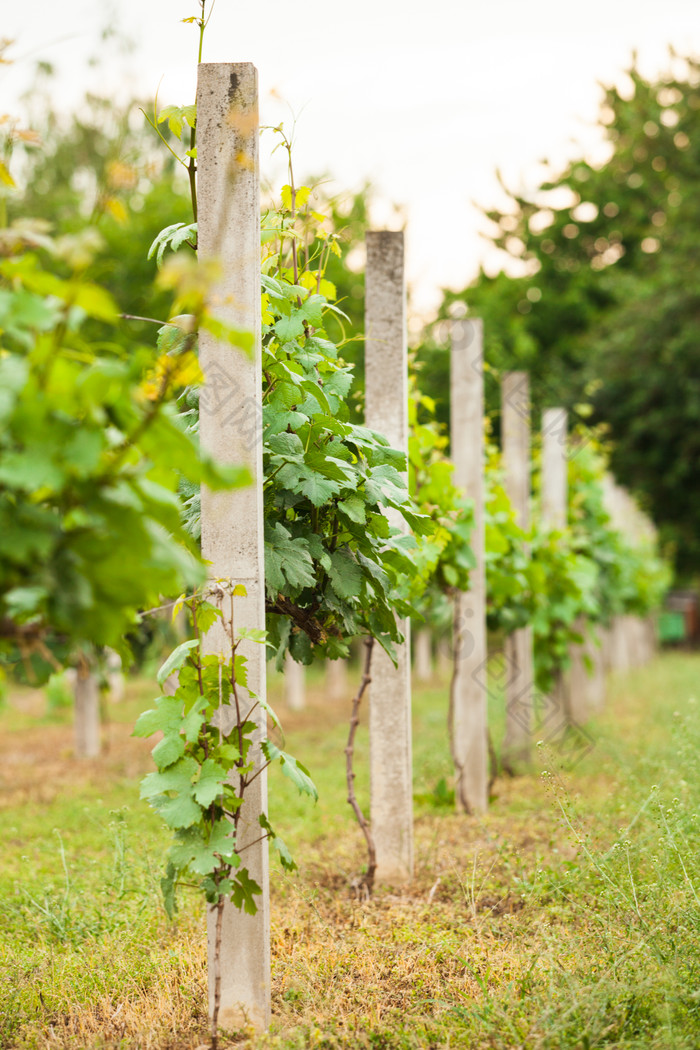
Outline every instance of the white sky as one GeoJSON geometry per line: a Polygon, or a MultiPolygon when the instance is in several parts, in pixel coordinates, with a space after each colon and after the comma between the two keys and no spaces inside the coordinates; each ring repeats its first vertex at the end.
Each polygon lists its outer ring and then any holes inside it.
{"type": "MultiPolygon", "coordinates": [[[[438,302],[441,286],[464,287],[484,260],[492,270],[497,262],[478,232],[486,226],[473,202],[488,206],[503,202],[494,172],[500,168],[509,186],[525,188],[536,184],[545,157],[557,164],[583,151],[590,156],[600,152],[600,135],[594,126],[600,95],[599,82],[619,81],[634,48],[647,75],[669,68],[668,44],[680,53],[700,55],[700,6],[696,0],[563,0],[335,0],[302,4],[288,0],[217,0],[205,42],[204,61],[254,61],[260,72],[262,123],[271,124],[297,116],[295,167],[297,174],[330,172],[338,189],[354,188],[370,177],[387,203],[375,216],[375,224],[398,225],[389,203],[401,204],[407,217],[408,269],[415,309],[427,311],[438,302]]],[[[120,97],[153,96],[162,77],[159,97],[163,104],[194,100],[197,29],[179,20],[199,12],[198,0],[29,0],[11,5],[4,0],[2,34],[16,41],[13,66],[0,67],[0,110],[16,110],[37,60],[46,59],[58,68],[54,94],[60,106],[76,105],[87,89],[120,97]],[[99,36],[108,25],[134,39],[135,51],[120,56],[114,45],[100,47],[99,36]]],[[[262,169],[274,179],[282,174],[263,144],[262,169]]]]}

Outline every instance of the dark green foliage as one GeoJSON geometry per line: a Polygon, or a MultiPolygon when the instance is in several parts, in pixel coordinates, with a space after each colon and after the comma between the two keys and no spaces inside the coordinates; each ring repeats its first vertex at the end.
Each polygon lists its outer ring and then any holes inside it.
{"type": "MultiPolygon", "coordinates": [[[[80,116],[62,117],[53,110],[49,81],[46,94],[37,88],[42,110],[33,123],[39,145],[26,144],[23,155],[16,156],[19,188],[6,199],[9,221],[28,216],[47,222],[52,234],[76,236],[91,230],[90,277],[108,290],[129,314],[163,320],[167,317],[171,302],[166,291],[154,285],[154,264],[147,259],[147,249],[159,231],[168,224],[188,220],[191,205],[184,180],[178,178],[174,159],[156,149],[138,102],[119,107],[110,99],[88,96],[80,107],[80,116]]],[[[108,331],[93,319],[86,329],[90,337],[114,339],[126,347],[131,339],[153,341],[153,325],[133,320],[120,331],[108,331]]],[[[57,260],[54,264],[64,276],[68,272],[57,260]]]]}
{"type": "MultiPolygon", "coordinates": [[[[417,542],[390,525],[384,512],[394,510],[419,534],[434,531],[430,521],[411,503],[402,474],[406,459],[375,432],[351,422],[347,401],[353,374],[325,333],[326,316],[333,316],[333,305],[319,291],[324,273],[307,269],[294,282],[296,261],[292,267],[278,267],[278,275],[263,278],[264,473],[266,576],[269,639],[280,657],[288,646],[294,658],[306,664],[319,652],[334,657],[346,654],[348,638],[368,632],[392,653],[392,644],[400,639],[394,614],[408,615],[411,609],[398,594],[404,577],[417,575],[413,557],[417,542]]],[[[281,212],[280,224],[294,217],[281,212]]]]}
{"type": "MultiPolygon", "coordinates": [[[[593,433],[581,428],[571,443],[568,464],[568,520],[565,529],[552,529],[543,524],[536,499],[531,530],[526,533],[515,523],[513,510],[503,488],[499,455],[493,446],[489,446],[485,499],[485,545],[488,625],[491,630],[507,633],[529,624],[533,629],[537,687],[546,693],[551,687],[555,674],[570,663],[572,646],[581,642],[581,622],[589,629],[596,624],[609,625],[613,616],[627,614],[646,616],[658,607],[669,584],[669,568],[659,557],[654,541],[635,541],[615,530],[604,504],[603,479],[608,462],[593,433]]],[[[535,472],[535,488],[539,488],[539,471],[535,472]]]]}
{"type": "MultiPolygon", "coordinates": [[[[228,587],[228,613],[199,597],[185,602],[192,614],[197,637],[178,646],[159,670],[158,681],[161,688],[169,676],[178,673],[176,693],[157,697],[155,707],[139,716],[133,735],[146,738],[157,732],[164,734],[151,753],[158,768],[143,779],[140,792],[173,831],[173,843],[168,855],[166,876],[160,881],[166,910],[171,917],[176,912],[176,886],[185,873],[196,878],[209,904],[218,904],[226,897],[238,908],[255,915],[260,887],[250,876],[240,857],[239,824],[249,786],[261,770],[254,740],[259,728],[255,713],[262,702],[248,687],[247,658],[237,650],[243,637],[264,644],[264,637],[255,632],[241,631],[236,639],[233,633],[234,598],[245,593],[241,586],[228,587]],[[200,633],[217,620],[222,622],[229,643],[226,654],[204,655],[200,647],[200,633]],[[235,716],[228,731],[223,733],[218,719],[223,705],[235,716]]],[[[266,738],[259,743],[266,765],[279,761],[283,772],[301,792],[317,799],[317,791],[305,767],[266,738]]],[[[284,842],[275,833],[265,813],[256,815],[264,836],[270,839],[286,871],[296,867],[284,842]]],[[[267,703],[262,705],[276,729],[280,725],[267,703]]]]}
{"type": "Polygon", "coordinates": [[[700,347],[697,336],[700,313],[700,286],[694,281],[700,262],[696,248],[689,245],[683,259],[662,257],[655,280],[637,284],[634,299],[603,322],[596,335],[606,349],[600,368],[602,383],[594,398],[599,418],[609,421],[613,440],[611,463],[617,475],[644,497],[645,505],[660,527],[662,540],[667,543],[681,573],[696,573],[700,567],[700,507],[697,466],[700,461],[700,347]]]}
{"type": "MultiPolygon", "coordinates": [[[[436,522],[410,499],[405,478],[406,458],[381,435],[353,421],[349,401],[354,372],[328,337],[327,326],[339,318],[348,323],[334,302],[335,288],[325,275],[325,264],[339,252],[336,239],[325,231],[323,215],[309,209],[310,188],[284,186],[280,210],[269,210],[263,217],[262,333],[263,337],[263,408],[262,423],[268,643],[280,662],[288,649],[297,661],[307,664],[320,655],[335,658],[347,655],[351,638],[369,633],[392,655],[394,644],[402,640],[396,617],[412,615],[412,600],[422,593],[452,535],[444,529],[436,542],[436,522]],[[386,514],[399,514],[414,535],[406,535],[386,514]]],[[[185,483],[183,490],[189,532],[199,535],[200,502],[197,486],[185,483]]],[[[197,391],[185,393],[183,419],[195,433],[198,427],[197,391]]],[[[173,245],[168,237],[160,237],[154,244],[173,245]]],[[[186,334],[175,337],[177,347],[186,334]]],[[[163,328],[161,340],[170,338],[163,328]]]]}
{"type": "Polygon", "coordinates": [[[580,431],[580,443],[568,462],[568,480],[569,492],[568,523],[574,549],[595,563],[597,571],[595,594],[599,619],[607,625],[614,616],[624,614],[646,616],[659,607],[670,582],[669,564],[659,557],[658,546],[652,537],[634,539],[621,533],[614,528],[605,506],[602,480],[606,464],[605,456],[592,431],[580,431]]]}
{"type": "Polygon", "coordinates": [[[95,344],[84,332],[92,320],[115,332],[121,327],[115,302],[102,287],[84,278],[74,262],[77,253],[89,253],[89,245],[40,237],[44,255],[61,259],[62,267],[45,266],[32,248],[36,237],[32,223],[17,224],[4,234],[5,258],[0,257],[0,449],[0,621],[5,660],[32,659],[36,673],[47,675],[53,659],[64,660],[73,649],[87,644],[121,646],[123,636],[137,623],[138,611],[160,604],[160,595],[176,593],[202,579],[200,556],[183,527],[177,488],[179,475],[218,487],[245,481],[246,471],[221,469],[200,456],[194,437],[186,433],[170,400],[183,356],[159,358],[153,347],[131,343],[127,353],[117,341],[95,344]],[[68,278],[54,271],[69,268],[68,278]]]}
{"type": "Polygon", "coordinates": [[[418,621],[428,620],[435,627],[446,628],[451,624],[452,596],[458,591],[468,591],[470,570],[476,565],[470,541],[474,523],[473,504],[453,483],[454,466],[445,454],[448,441],[443,428],[435,419],[435,408],[433,400],[420,394],[412,376],[409,403],[409,486],[412,497],[423,513],[432,519],[434,526],[433,534],[423,543],[417,563],[418,572],[410,590],[410,598],[418,621]]]}
{"type": "MultiPolygon", "coordinates": [[[[619,481],[639,493],[666,540],[677,546],[679,571],[688,572],[700,568],[700,505],[695,478],[698,442],[700,351],[694,334],[700,306],[698,251],[693,231],[698,226],[698,173],[700,169],[700,65],[685,59],[686,76],[679,72],[647,82],[635,68],[630,69],[630,92],[607,90],[601,114],[611,157],[597,167],[579,159],[526,198],[514,195],[507,209],[489,212],[495,244],[520,262],[521,277],[479,275],[471,287],[459,293],[446,293],[440,315],[445,320],[459,307],[484,318],[486,359],[496,369],[524,368],[530,372],[536,408],[563,404],[576,414],[580,402],[592,402],[595,422],[607,423],[612,441],[612,464],[619,481]]],[[[447,353],[441,346],[446,330],[438,324],[420,354],[426,362],[426,392],[437,396],[439,412],[446,416],[447,353]]],[[[491,409],[498,411],[496,384],[486,387],[491,409]]]]}

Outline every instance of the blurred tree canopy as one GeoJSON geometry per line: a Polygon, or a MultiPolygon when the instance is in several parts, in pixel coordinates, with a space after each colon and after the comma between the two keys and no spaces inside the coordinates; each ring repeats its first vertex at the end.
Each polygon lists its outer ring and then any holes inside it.
{"type": "MultiPolygon", "coordinates": [[[[607,89],[599,114],[610,156],[602,165],[577,160],[526,196],[514,195],[505,209],[486,213],[493,224],[493,240],[521,276],[480,274],[468,289],[445,293],[437,321],[429,328],[417,355],[421,391],[435,399],[438,419],[447,422],[447,320],[464,312],[484,318],[487,364],[494,372],[518,367],[530,371],[535,407],[563,404],[574,412],[594,413],[586,422],[606,423],[613,443],[612,466],[621,482],[634,489],[677,551],[680,572],[700,570],[700,495],[696,495],[694,467],[700,441],[700,349],[693,334],[700,293],[694,237],[700,175],[700,63],[675,58],[674,74],[649,82],[632,66],[628,90],[607,89]]],[[[149,245],[163,226],[191,220],[187,181],[147,125],[137,103],[118,108],[109,100],[90,97],[74,116],[62,119],[51,110],[50,83],[34,94],[32,128],[39,137],[22,141],[21,181],[25,189],[6,198],[10,219],[27,214],[46,219],[58,236],[94,227],[102,237],[90,267],[90,277],[108,289],[136,315],[161,319],[167,316],[168,300],[153,287],[154,263],[146,258],[149,245]]],[[[308,180],[345,244],[342,259],[331,256],[328,273],[350,322],[332,335],[357,372],[355,409],[362,412],[364,280],[363,240],[371,208],[371,187],[334,197],[324,180],[308,180]]],[[[152,342],[154,326],[129,322],[129,336],[152,342]]],[[[490,411],[498,415],[498,383],[486,383],[490,411]]]]}
{"type": "Polygon", "coordinates": [[[54,128],[24,128],[11,117],[0,121],[0,182],[0,502],[0,674],[7,666],[40,680],[67,660],[89,663],[92,646],[112,645],[127,654],[123,636],[139,626],[142,610],[161,605],[161,596],[190,589],[206,577],[200,553],[185,525],[178,489],[181,479],[218,488],[250,482],[247,470],[216,465],[202,451],[176,405],[182,389],[202,380],[189,338],[167,349],[149,324],[147,339],[139,340],[120,311],[127,295],[160,311],[193,314],[195,326],[210,323],[202,288],[187,290],[185,271],[163,270],[156,289],[145,267],[134,277],[129,268],[144,258],[148,237],[140,217],[156,184],[141,175],[131,151],[130,109],[120,112],[94,99],[92,124],[75,118],[59,131],[54,128]],[[140,188],[144,194],[141,208],[135,198],[126,195],[140,188]]]}
{"type": "MultiPolygon", "coordinates": [[[[78,111],[68,117],[57,113],[51,105],[50,90],[43,90],[39,81],[29,117],[33,136],[17,143],[23,155],[13,158],[19,189],[7,196],[7,218],[9,222],[27,215],[46,222],[53,236],[78,235],[91,228],[96,234],[89,269],[90,278],[109,291],[135,315],[161,320],[168,318],[170,297],[154,287],[155,263],[147,259],[148,247],[162,228],[177,221],[191,221],[188,188],[174,161],[158,143],[137,101],[118,107],[110,100],[88,94],[78,111]]],[[[128,337],[155,342],[156,328],[151,324],[130,322],[128,337]]],[[[96,325],[90,334],[96,337],[101,333],[96,325]]]]}
{"type": "MultiPolygon", "coordinates": [[[[507,209],[486,212],[494,227],[493,242],[519,264],[520,276],[479,274],[471,286],[460,292],[445,292],[438,319],[418,355],[423,364],[422,388],[438,400],[445,418],[448,362],[446,320],[464,312],[484,318],[486,362],[495,370],[523,368],[531,373],[534,404],[540,408],[564,403],[572,411],[593,412],[592,421],[606,423],[612,443],[612,466],[619,480],[637,493],[662,531],[662,538],[677,549],[677,567],[681,573],[700,571],[700,501],[695,464],[700,460],[700,276],[696,230],[700,216],[700,62],[672,56],[674,73],[649,82],[634,66],[629,70],[629,90],[606,89],[599,116],[610,155],[602,165],[577,160],[526,197],[513,194],[507,209]]],[[[497,409],[496,383],[491,386],[492,408],[497,409]]]]}
{"type": "MultiPolygon", "coordinates": [[[[54,235],[78,234],[90,227],[100,233],[90,263],[90,277],[126,304],[134,315],[164,320],[169,308],[168,298],[154,287],[155,261],[147,259],[148,249],[159,232],[170,224],[192,221],[188,182],[176,161],[165,150],[143,114],[152,112],[152,105],[135,100],[121,107],[109,99],[88,94],[76,113],[68,117],[54,111],[50,96],[51,70],[40,73],[27,116],[32,134],[14,141],[23,156],[14,158],[13,167],[20,170],[20,190],[7,196],[8,221],[27,215],[46,221],[54,235]]],[[[362,398],[364,371],[364,232],[369,227],[373,190],[368,182],[355,192],[334,192],[326,175],[304,180],[314,188],[314,207],[328,215],[331,228],[338,233],[343,249],[340,256],[330,255],[326,274],[338,291],[338,304],[349,320],[335,319],[331,338],[342,346],[344,358],[355,366],[357,379],[354,406],[356,413],[363,413],[362,398]]],[[[155,341],[155,326],[131,321],[128,335],[148,341],[155,341]]],[[[160,131],[168,138],[168,124],[160,124],[160,131]]]]}
{"type": "Polygon", "coordinates": [[[370,228],[370,214],[373,190],[368,182],[358,191],[330,195],[327,190],[328,182],[324,179],[308,179],[308,183],[313,186],[318,210],[328,215],[331,227],[338,233],[342,246],[341,255],[329,255],[326,276],[336,287],[339,307],[348,318],[345,322],[337,317],[329,321],[329,335],[340,345],[343,358],[354,366],[356,379],[350,405],[360,419],[364,417],[364,309],[365,305],[364,238],[366,230],[370,228]]]}

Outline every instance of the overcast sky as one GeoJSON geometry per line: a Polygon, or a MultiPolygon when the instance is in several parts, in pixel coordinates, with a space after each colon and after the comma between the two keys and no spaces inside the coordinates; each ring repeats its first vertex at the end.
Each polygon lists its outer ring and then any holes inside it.
{"type": "MultiPolygon", "coordinates": [[[[600,135],[595,126],[601,82],[619,82],[635,48],[643,71],[651,75],[669,67],[668,44],[683,54],[700,55],[700,5],[697,0],[571,0],[333,0],[303,4],[280,0],[217,0],[205,40],[204,61],[253,61],[260,70],[262,123],[296,122],[295,166],[298,173],[331,173],[338,190],[357,187],[369,177],[387,203],[375,215],[377,224],[397,225],[389,203],[401,204],[407,218],[408,267],[416,308],[426,312],[437,303],[441,286],[463,287],[484,261],[491,269],[499,263],[478,231],[486,226],[473,202],[487,206],[502,202],[495,173],[499,168],[510,186],[523,189],[535,184],[542,172],[537,163],[546,158],[558,165],[576,154],[601,155],[600,135]]],[[[198,0],[28,0],[11,6],[4,0],[2,34],[16,41],[13,66],[0,67],[0,110],[16,110],[38,60],[50,61],[58,70],[54,95],[60,106],[75,106],[88,88],[118,97],[153,96],[162,77],[159,97],[164,104],[194,100],[197,29],[180,21],[199,12],[198,0]],[[135,46],[130,53],[100,43],[100,33],[108,26],[131,38],[135,46]]],[[[262,168],[279,181],[280,172],[263,143],[262,168]]]]}

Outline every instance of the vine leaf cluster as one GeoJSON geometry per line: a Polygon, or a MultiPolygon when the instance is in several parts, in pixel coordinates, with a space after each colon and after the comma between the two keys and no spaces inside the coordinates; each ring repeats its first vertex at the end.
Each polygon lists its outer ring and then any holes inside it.
{"type": "MultiPolygon", "coordinates": [[[[177,685],[174,694],[157,697],[155,707],[140,715],[133,734],[140,738],[163,733],[152,753],[157,769],[142,780],[141,797],[155,808],[175,834],[162,887],[167,911],[171,916],[176,909],[175,890],[184,873],[201,879],[199,885],[211,905],[226,897],[253,915],[257,909],[254,898],[262,891],[241,862],[239,827],[247,789],[265,766],[278,760],[284,773],[301,792],[317,798],[316,789],[306,767],[266,737],[256,744],[259,729],[255,714],[261,705],[275,728],[280,729],[278,718],[268,704],[248,687],[247,657],[238,650],[243,639],[264,645],[264,633],[241,630],[233,637],[233,610],[235,598],[245,592],[243,586],[229,587],[230,613],[226,618],[221,607],[200,596],[178,602],[176,610],[186,605],[191,611],[197,637],[179,644],[157,674],[160,687],[177,672],[177,685]],[[227,640],[227,652],[207,655],[203,652],[202,637],[218,621],[222,622],[227,640]],[[260,764],[258,748],[264,759],[260,764]]],[[[284,867],[291,871],[295,865],[283,840],[274,832],[265,813],[258,818],[263,837],[270,839],[284,867]]]]}

